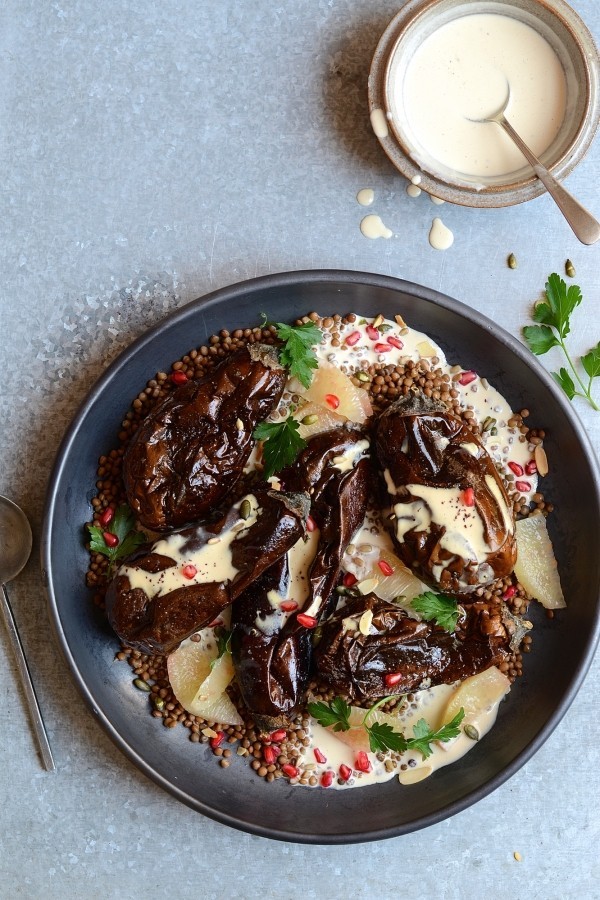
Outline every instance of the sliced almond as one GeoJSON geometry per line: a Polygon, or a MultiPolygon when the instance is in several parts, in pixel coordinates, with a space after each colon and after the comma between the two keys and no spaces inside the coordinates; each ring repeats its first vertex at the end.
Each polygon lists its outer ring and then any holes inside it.
{"type": "Polygon", "coordinates": [[[547,475],[549,470],[548,462],[546,453],[542,445],[537,445],[534,454],[534,458],[539,475],[543,477],[547,475]]]}
{"type": "Polygon", "coordinates": [[[407,326],[401,315],[397,314],[394,317],[396,322],[399,326],[403,328],[407,326]]]}
{"type": "Polygon", "coordinates": [[[368,636],[370,632],[370,628],[372,623],[373,618],[373,614],[372,610],[366,610],[362,615],[359,622],[359,630],[363,635],[368,636]]]}

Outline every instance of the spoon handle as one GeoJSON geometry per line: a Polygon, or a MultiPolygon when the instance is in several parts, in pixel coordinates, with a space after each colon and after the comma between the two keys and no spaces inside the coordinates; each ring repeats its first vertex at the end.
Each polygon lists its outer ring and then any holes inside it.
{"type": "Polygon", "coordinates": [[[534,154],[521,138],[507,119],[503,116],[496,120],[509,135],[532,166],[536,175],[546,188],[563,214],[579,241],[587,245],[595,244],[600,238],[600,224],[589,211],[578,202],[556,179],[534,154]]]}
{"type": "Polygon", "coordinates": [[[55,771],[55,765],[41,713],[20,637],[17,628],[10,604],[8,595],[5,585],[1,585],[0,596],[0,603],[10,641],[15,657],[19,673],[26,696],[34,729],[39,745],[44,766],[47,771],[55,771]]]}

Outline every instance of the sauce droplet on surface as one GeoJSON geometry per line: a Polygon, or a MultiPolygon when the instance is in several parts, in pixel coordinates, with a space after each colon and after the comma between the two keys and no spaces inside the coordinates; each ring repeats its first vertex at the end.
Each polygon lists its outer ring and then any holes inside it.
{"type": "Polygon", "coordinates": [[[362,219],[360,226],[361,231],[364,236],[370,239],[384,238],[388,239],[392,237],[393,232],[385,226],[381,218],[377,215],[371,214],[362,219]]]}
{"type": "Polygon", "coordinates": [[[375,198],[375,194],[372,189],[364,188],[359,191],[356,196],[357,202],[362,206],[369,206],[373,203],[375,198]]]}
{"type": "Polygon", "coordinates": [[[388,136],[388,128],[387,119],[382,109],[378,108],[372,110],[370,117],[371,125],[375,134],[379,138],[384,138],[388,136]]]}
{"type": "Polygon", "coordinates": [[[454,236],[452,232],[448,227],[444,225],[441,219],[436,217],[433,221],[429,234],[429,242],[433,249],[440,250],[445,250],[451,247],[454,241],[454,236]]]}

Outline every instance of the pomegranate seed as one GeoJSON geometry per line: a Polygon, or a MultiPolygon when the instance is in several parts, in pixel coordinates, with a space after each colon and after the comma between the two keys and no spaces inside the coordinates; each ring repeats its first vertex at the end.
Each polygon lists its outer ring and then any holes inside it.
{"type": "Polygon", "coordinates": [[[271,741],[279,742],[285,740],[287,736],[287,733],[285,729],[279,729],[272,732],[270,736],[271,741]]]}
{"type": "Polygon", "coordinates": [[[116,547],[119,543],[119,539],[117,535],[108,531],[104,531],[103,536],[105,543],[108,547],[112,548],[116,547]]]}
{"type": "Polygon", "coordinates": [[[388,344],[398,349],[403,349],[404,345],[402,341],[398,338],[394,336],[388,336],[387,339],[388,344]]]}
{"type": "Polygon", "coordinates": [[[334,410],[338,408],[340,404],[339,396],[332,394],[325,394],[325,400],[327,404],[330,408],[334,410]]]}
{"type": "Polygon", "coordinates": [[[299,624],[308,629],[314,629],[317,625],[317,619],[311,616],[301,613],[297,615],[297,620],[299,624]]]}
{"type": "Polygon", "coordinates": [[[359,331],[355,331],[346,337],[345,341],[348,346],[354,346],[360,339],[361,335],[359,331]]]}
{"type": "Polygon", "coordinates": [[[263,756],[264,760],[267,765],[272,765],[277,758],[277,751],[271,746],[267,746],[263,748],[263,756]]]}
{"type": "Polygon", "coordinates": [[[392,687],[396,685],[401,681],[402,677],[402,673],[390,673],[385,675],[385,683],[387,687],[392,687]]]}
{"type": "Polygon", "coordinates": [[[376,341],[380,339],[380,334],[378,330],[371,325],[367,325],[366,329],[366,333],[368,337],[372,340],[376,341]]]}
{"type": "Polygon", "coordinates": [[[474,381],[477,377],[477,373],[473,371],[464,371],[458,380],[459,384],[465,386],[469,384],[474,381]]]}
{"type": "Polygon", "coordinates": [[[516,481],[515,484],[517,490],[522,493],[528,493],[531,489],[531,484],[526,481],[516,481]]]}
{"type": "Polygon", "coordinates": [[[282,771],[291,779],[298,777],[298,769],[294,765],[290,764],[286,764],[282,766],[282,771]]]}
{"type": "Polygon", "coordinates": [[[321,752],[319,748],[314,748],[314,754],[315,758],[318,763],[323,764],[327,762],[327,759],[325,755],[321,752]]]}
{"type": "Polygon", "coordinates": [[[317,526],[315,521],[311,515],[310,514],[307,518],[306,523],[306,530],[309,532],[313,532],[316,530],[317,526]]]}
{"type": "Polygon", "coordinates": [[[475,503],[474,490],[472,487],[468,487],[463,491],[462,496],[462,501],[465,506],[469,507],[473,507],[475,503]]]}
{"type": "Polygon", "coordinates": [[[393,574],[394,570],[389,563],[385,560],[378,560],[378,566],[383,574],[386,576],[389,576],[393,574]]]}
{"type": "Polygon", "coordinates": [[[222,618],[218,617],[211,622],[209,624],[207,627],[211,628],[222,627],[224,623],[222,618]]]}
{"type": "Polygon", "coordinates": [[[352,770],[346,764],[341,764],[339,768],[339,777],[344,781],[348,781],[352,774],[352,770]]]}
{"type": "Polygon", "coordinates": [[[212,749],[218,748],[225,738],[225,733],[222,731],[218,731],[215,737],[210,738],[209,743],[212,749]]]}
{"type": "Polygon", "coordinates": [[[365,751],[359,751],[356,757],[355,763],[355,767],[360,771],[366,773],[371,772],[371,764],[365,751]]]}
{"type": "Polygon", "coordinates": [[[180,385],[186,383],[188,380],[188,376],[184,372],[180,371],[176,371],[170,374],[170,378],[171,382],[176,385],[180,385]]]}
{"type": "Polygon", "coordinates": [[[537,473],[537,466],[535,461],[531,460],[526,464],[525,469],[525,474],[530,475],[530,476],[537,473]]]}
{"type": "Polygon", "coordinates": [[[182,568],[182,572],[183,576],[187,579],[192,579],[196,576],[197,572],[197,568],[193,564],[189,564],[182,568]]]}
{"type": "Polygon", "coordinates": [[[374,350],[378,353],[383,353],[390,352],[392,349],[391,345],[384,343],[375,343],[374,350]]]}
{"type": "Polygon", "coordinates": [[[332,771],[328,770],[322,774],[321,779],[321,786],[326,788],[330,787],[333,782],[334,775],[332,771]]]}
{"type": "Polygon", "coordinates": [[[523,465],[522,467],[519,463],[513,461],[509,461],[508,466],[514,474],[518,477],[522,476],[524,473],[523,465]]]}
{"type": "Polygon", "coordinates": [[[504,600],[508,600],[515,596],[516,592],[516,587],[514,586],[509,586],[503,594],[502,596],[504,600]]]}
{"type": "Polygon", "coordinates": [[[103,512],[99,518],[99,522],[102,527],[108,526],[112,520],[114,516],[114,511],[112,507],[107,507],[103,512]]]}
{"type": "Polygon", "coordinates": [[[293,601],[283,601],[280,605],[280,609],[285,612],[291,612],[295,611],[298,607],[298,602],[291,600],[293,601]]]}
{"type": "Polygon", "coordinates": [[[344,575],[343,580],[343,585],[346,587],[351,587],[357,583],[357,578],[353,574],[348,572],[344,575]]]}

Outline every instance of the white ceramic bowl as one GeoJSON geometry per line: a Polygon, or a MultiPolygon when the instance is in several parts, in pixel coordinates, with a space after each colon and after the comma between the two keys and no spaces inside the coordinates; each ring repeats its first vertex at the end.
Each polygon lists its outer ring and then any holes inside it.
{"type": "Polygon", "coordinates": [[[506,175],[469,177],[443,165],[419,145],[409,126],[400,91],[393,92],[393,85],[402,84],[415,50],[435,31],[452,20],[467,15],[492,13],[510,16],[531,27],[549,43],[557,55],[565,74],[567,96],[565,115],[557,136],[540,157],[558,179],[565,178],[586,154],[596,131],[600,114],[600,60],[592,36],[580,18],[564,0],[408,0],[390,23],[379,42],[372,64],[369,80],[369,106],[374,129],[387,155],[399,171],[409,179],[420,176],[420,187],[443,200],[467,206],[494,207],[513,205],[539,196],[546,190],[528,165],[506,175]]]}

